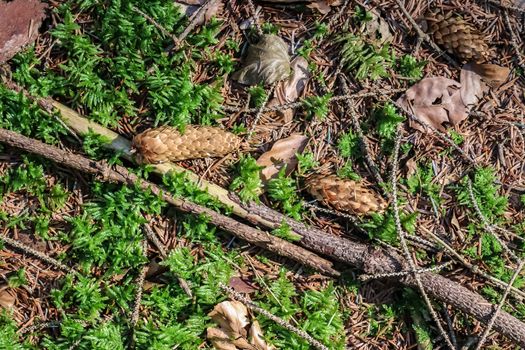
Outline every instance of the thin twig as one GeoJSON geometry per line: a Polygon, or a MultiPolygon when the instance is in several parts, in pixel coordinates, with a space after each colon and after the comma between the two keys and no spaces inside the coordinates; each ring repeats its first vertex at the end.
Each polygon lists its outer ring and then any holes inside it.
{"type": "MultiPolygon", "coordinates": [[[[153,243],[158,250],[161,257],[163,259],[167,258],[168,253],[165,246],[160,241],[156,232],[151,228],[149,224],[145,223],[144,226],[144,230],[148,239],[153,243]]],[[[193,298],[193,294],[190,287],[188,282],[177,274],[174,273],[181,287],[187,295],[191,298],[193,298]]]]}
{"type": "Polygon", "coordinates": [[[20,242],[5,236],[0,236],[0,240],[2,240],[7,244],[22,251],[27,254],[29,254],[37,258],[54,266],[63,271],[71,274],[77,276],[82,276],[79,272],[67,266],[61,262],[53,258],[42,252],[40,252],[20,242]]]}
{"type": "Polygon", "coordinates": [[[396,130],[395,142],[393,151],[391,180],[392,192],[392,201],[394,212],[394,217],[396,228],[404,254],[419,290],[426,304],[428,309],[434,320],[438,328],[441,335],[450,349],[455,349],[451,341],[443,327],[437,314],[433,307],[421,281],[420,276],[417,272],[417,268],[407,244],[404,230],[401,224],[400,213],[397,192],[398,155],[401,142],[401,125],[399,124],[396,130]]]}
{"type": "Polygon", "coordinates": [[[419,274],[427,272],[436,272],[440,271],[449,266],[453,264],[452,260],[441,265],[420,269],[413,271],[402,271],[398,272],[381,274],[377,274],[371,275],[363,274],[359,276],[359,280],[363,281],[367,281],[373,279],[380,279],[387,278],[400,277],[407,276],[415,272],[415,273],[419,274]]]}
{"type": "Polygon", "coordinates": [[[503,4],[501,0],[485,0],[489,3],[495,6],[505,10],[509,10],[519,12],[523,14],[525,14],[525,8],[520,7],[516,6],[507,5],[503,4]]]}
{"type": "Polygon", "coordinates": [[[476,348],[476,350],[480,350],[487,337],[495,322],[498,315],[501,310],[509,293],[514,282],[519,274],[523,268],[525,264],[525,260],[521,260],[519,264],[511,278],[497,307],[482,335],[476,348]]]}
{"type": "Polygon", "coordinates": [[[510,34],[511,42],[512,45],[514,49],[516,57],[518,61],[518,64],[523,71],[525,71],[525,60],[523,56],[522,50],[520,50],[515,34],[509,19],[508,10],[504,10],[503,12],[503,16],[505,21],[506,26],[510,34]]]}
{"type": "Polygon", "coordinates": [[[265,107],[268,102],[271,95],[274,91],[277,84],[277,82],[274,82],[270,87],[270,88],[260,106],[250,129],[248,132],[247,141],[249,141],[252,136],[253,132],[255,129],[258,123],[264,112],[265,107]]]}
{"type": "Polygon", "coordinates": [[[259,16],[255,6],[252,0],[248,0],[246,1],[251,12],[253,19],[253,23],[256,29],[257,35],[262,35],[263,33],[261,26],[259,22],[259,16]]]}
{"type": "Polygon", "coordinates": [[[516,261],[520,260],[516,255],[516,254],[509,249],[505,242],[503,242],[499,236],[495,231],[492,226],[488,221],[488,220],[482,212],[479,206],[475,197],[471,180],[467,176],[466,180],[470,199],[476,213],[480,219],[486,231],[487,231],[491,234],[507,253],[510,256],[516,261]]]}
{"type": "Polygon", "coordinates": [[[241,294],[237,292],[232,288],[221,283],[220,282],[219,287],[227,293],[234,299],[241,302],[252,311],[262,315],[278,324],[284,328],[294,333],[306,341],[311,345],[317,349],[322,350],[329,350],[329,348],[324,345],[304,331],[292,325],[288,322],[277,316],[260,307],[255,303],[253,301],[249,300],[241,294]]]}
{"type": "MultiPolygon", "coordinates": [[[[364,134],[357,116],[356,110],[350,100],[346,99],[345,102],[347,110],[351,117],[353,127],[359,138],[359,142],[362,154],[368,167],[373,175],[378,185],[385,182],[380,174],[379,167],[376,162],[372,159],[371,152],[366,138],[364,134]]],[[[350,95],[350,91],[346,82],[343,75],[339,75],[339,79],[343,93],[348,96],[350,95]]]]}
{"type": "Polygon", "coordinates": [[[171,38],[175,46],[179,46],[180,44],[179,40],[178,39],[175,35],[171,33],[154,19],[150,16],[138,8],[134,6],[133,5],[132,10],[136,12],[142,16],[149,22],[153,25],[167,37],[171,38]]]}
{"type": "MultiPolygon", "coordinates": [[[[483,271],[477,266],[472,264],[467,261],[457,252],[441,238],[423,226],[420,226],[422,230],[429,235],[448,252],[448,256],[456,258],[460,263],[474,274],[478,275],[488,280],[488,281],[501,288],[506,288],[507,285],[508,284],[488,274],[483,271]]],[[[514,287],[511,287],[511,291],[517,299],[521,300],[525,300],[525,292],[518,289],[514,287]]]]}
{"type": "MultiPolygon", "coordinates": [[[[263,112],[280,111],[288,109],[298,108],[304,106],[304,101],[299,101],[295,102],[291,102],[279,105],[270,106],[262,108],[258,107],[254,108],[242,108],[223,105],[222,109],[226,112],[237,113],[235,112],[253,113],[261,111],[263,112]]],[[[381,90],[377,91],[344,95],[333,96],[328,99],[327,103],[335,103],[341,101],[350,100],[360,98],[371,97],[381,95],[385,96],[388,94],[393,94],[400,93],[406,91],[406,89],[398,88],[400,89],[381,90]]]]}
{"type": "MultiPolygon", "coordinates": [[[[130,322],[132,330],[136,327],[139,317],[140,307],[142,299],[143,290],[146,274],[148,270],[148,264],[144,264],[144,266],[140,269],[139,274],[135,282],[136,290],[136,294],[135,294],[133,311],[131,315],[130,322]]],[[[144,240],[142,243],[142,251],[143,255],[147,260],[147,241],[144,240]]]]}

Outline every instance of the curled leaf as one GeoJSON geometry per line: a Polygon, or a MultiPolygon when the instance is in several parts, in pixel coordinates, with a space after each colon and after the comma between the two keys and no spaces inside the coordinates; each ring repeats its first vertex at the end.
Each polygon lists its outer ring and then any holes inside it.
{"type": "Polygon", "coordinates": [[[488,91],[488,87],[487,86],[480,75],[473,70],[473,65],[469,63],[464,65],[461,71],[460,76],[461,87],[460,90],[461,99],[465,106],[469,108],[477,104],[480,99],[482,98],[484,93],[488,91]]]}
{"type": "MultiPolygon", "coordinates": [[[[292,75],[286,80],[279,83],[275,89],[274,93],[275,97],[268,102],[268,107],[294,102],[299,98],[303,92],[310,77],[310,73],[308,69],[308,62],[302,56],[297,56],[291,63],[292,75]]],[[[291,122],[293,115],[293,109],[287,109],[276,112],[283,118],[285,122],[291,122]]]]}
{"type": "Polygon", "coordinates": [[[218,323],[221,329],[231,336],[237,337],[246,335],[246,331],[244,328],[249,324],[248,317],[248,310],[242,303],[235,301],[225,301],[215,306],[213,310],[208,315],[217,323],[218,323]]]}
{"type": "Polygon", "coordinates": [[[0,1],[0,64],[10,59],[25,46],[35,41],[38,35],[38,30],[45,16],[45,12],[46,5],[37,0],[15,0],[10,2],[0,1]]]}
{"type": "Polygon", "coordinates": [[[207,7],[199,13],[197,17],[193,20],[196,25],[201,25],[209,21],[213,17],[220,13],[223,8],[223,3],[218,0],[212,0],[208,3],[204,0],[186,0],[182,1],[174,1],[180,7],[182,11],[187,17],[191,17],[197,13],[201,9],[202,5],[207,7]]]}
{"type": "Polygon", "coordinates": [[[288,55],[288,46],[281,38],[275,35],[268,34],[262,35],[258,42],[249,46],[247,55],[243,64],[243,68],[233,74],[232,78],[245,85],[270,84],[287,78],[290,74],[290,59],[288,55]]]}
{"type": "Polygon", "coordinates": [[[493,88],[497,88],[503,84],[507,80],[510,73],[510,69],[508,68],[493,64],[485,64],[471,63],[464,66],[463,69],[464,69],[468,66],[470,70],[471,70],[480,76],[489,86],[493,88]]]}
{"type": "Polygon", "coordinates": [[[276,178],[283,167],[286,167],[286,174],[289,174],[297,167],[298,161],[296,154],[303,152],[308,142],[308,137],[301,134],[292,134],[292,136],[276,141],[270,150],[261,155],[257,161],[257,165],[265,167],[261,171],[261,178],[264,183],[267,183],[271,178],[276,178]]]}
{"type": "Polygon", "coordinates": [[[267,345],[262,336],[262,332],[258,324],[254,319],[252,323],[247,309],[242,303],[235,301],[225,301],[216,305],[213,311],[208,314],[215,322],[219,324],[219,328],[211,327],[207,329],[207,338],[213,345],[215,349],[220,350],[273,350],[274,348],[267,345]]]}
{"type": "MultiPolygon", "coordinates": [[[[442,77],[434,77],[432,78],[425,78],[407,90],[397,101],[405,110],[414,114],[417,118],[441,131],[445,130],[443,123],[447,122],[452,124],[456,124],[468,117],[468,110],[461,98],[460,89],[461,85],[457,81],[442,77]]],[[[410,120],[410,126],[421,131],[425,131],[421,125],[410,120]]]]}

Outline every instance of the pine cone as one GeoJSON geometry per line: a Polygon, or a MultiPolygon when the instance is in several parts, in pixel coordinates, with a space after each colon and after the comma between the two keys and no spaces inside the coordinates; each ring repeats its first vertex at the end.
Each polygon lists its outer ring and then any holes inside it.
{"type": "Polygon", "coordinates": [[[223,156],[233,151],[239,147],[241,140],[238,136],[216,127],[206,126],[186,126],[184,133],[180,133],[178,129],[170,126],[166,126],[158,128],[150,129],[133,137],[132,147],[137,152],[136,159],[138,163],[158,163],[208,157],[218,157],[223,156]]]}
{"type": "Polygon", "coordinates": [[[317,175],[308,180],[307,187],[308,191],[318,200],[322,202],[326,205],[340,211],[347,212],[358,215],[369,215],[374,212],[383,212],[387,206],[387,202],[376,193],[357,182],[352,180],[343,180],[334,175],[327,176],[317,175]]]}
{"type": "Polygon", "coordinates": [[[437,44],[444,48],[448,53],[452,54],[465,61],[474,61],[479,62],[485,60],[489,54],[487,45],[481,32],[458,16],[454,16],[454,12],[450,11],[444,14],[433,12],[426,13],[425,19],[427,23],[427,32],[437,44]]]}

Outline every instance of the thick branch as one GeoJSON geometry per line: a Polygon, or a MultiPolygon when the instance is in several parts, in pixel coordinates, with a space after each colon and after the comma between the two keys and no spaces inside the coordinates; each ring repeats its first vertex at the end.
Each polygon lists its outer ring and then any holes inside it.
{"type": "Polygon", "coordinates": [[[81,156],[62,150],[58,148],[4,129],[0,129],[0,142],[44,157],[57,163],[62,164],[86,173],[101,176],[103,181],[117,182],[131,185],[136,184],[145,190],[150,189],[154,194],[158,195],[165,201],[173,205],[183,212],[199,215],[204,214],[212,224],[244,240],[282,256],[292,259],[321,272],[337,277],[340,273],[333,268],[332,263],[305,249],[284,240],[220,214],[214,211],[185,200],[173,197],[154,184],[144,180],[120,166],[110,167],[106,163],[93,161],[81,156]]]}

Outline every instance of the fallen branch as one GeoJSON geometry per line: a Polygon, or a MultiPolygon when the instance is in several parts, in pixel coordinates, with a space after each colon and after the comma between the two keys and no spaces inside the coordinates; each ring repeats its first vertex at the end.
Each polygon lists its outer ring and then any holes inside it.
{"type": "Polygon", "coordinates": [[[67,166],[86,173],[100,176],[103,181],[110,182],[116,182],[131,185],[136,185],[145,190],[149,190],[153,193],[183,212],[198,215],[204,215],[208,218],[210,223],[244,240],[282,256],[289,258],[331,276],[338,276],[339,272],[334,269],[332,263],[305,249],[297,246],[289,242],[239,222],[209,209],[185,200],[177,198],[164,192],[161,188],[151,182],[145,181],[121,166],[110,167],[107,163],[93,161],[82,156],[77,155],[8,130],[0,129],[0,142],[42,156],[59,164],[67,166]]]}
{"type": "MultiPolygon", "coordinates": [[[[341,262],[347,263],[370,275],[394,273],[407,270],[408,266],[402,257],[393,250],[376,248],[369,245],[334,236],[316,228],[307,226],[265,206],[254,203],[242,203],[236,195],[212,183],[200,181],[198,176],[175,164],[165,163],[155,165],[154,170],[158,173],[163,174],[170,171],[184,172],[203,189],[216,196],[219,201],[231,207],[234,214],[255,224],[271,228],[278,228],[283,221],[289,225],[293,233],[300,235],[302,238],[299,244],[313,251],[330,257],[341,262]]],[[[421,283],[431,296],[452,306],[470,315],[486,324],[490,320],[494,307],[490,302],[459,284],[437,274],[427,272],[420,274],[421,283]]],[[[130,142],[121,136],[95,123],[90,122],[71,109],[55,101],[39,99],[38,103],[47,110],[52,110],[53,106],[59,109],[66,124],[80,134],[85,134],[91,129],[95,132],[108,137],[111,142],[108,147],[122,152],[127,159],[132,159],[129,149],[130,142]]],[[[525,347],[525,324],[511,315],[502,311],[498,315],[493,328],[521,345],[525,347]]],[[[401,284],[415,287],[415,280],[408,276],[399,280],[401,284]]],[[[331,271],[337,272],[330,266],[331,271]]],[[[235,220],[229,219],[238,224],[235,220]]]]}

